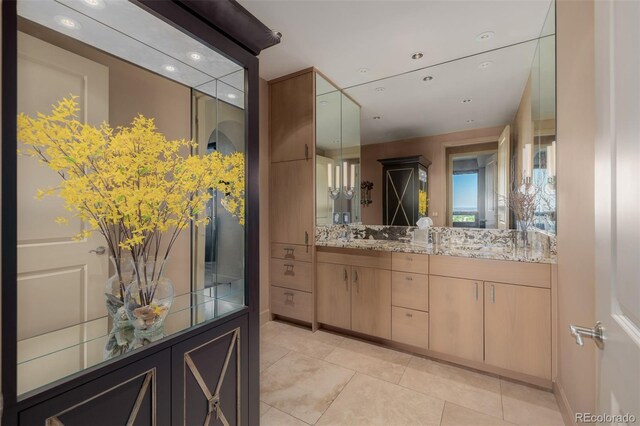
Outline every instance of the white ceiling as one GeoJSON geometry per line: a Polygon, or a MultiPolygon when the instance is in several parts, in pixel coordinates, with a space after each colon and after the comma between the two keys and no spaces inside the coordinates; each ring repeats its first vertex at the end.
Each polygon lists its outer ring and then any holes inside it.
{"type": "Polygon", "coordinates": [[[260,75],[268,80],[314,65],[342,88],[389,76],[538,37],[541,33],[551,0],[514,0],[510,1],[480,0],[422,0],[412,1],[390,0],[383,1],[239,0],[242,5],[269,27],[284,34],[281,43],[260,53],[260,75]],[[476,36],[487,31],[494,31],[494,37],[486,41],[476,41],[476,36]],[[419,60],[410,59],[413,52],[424,52],[424,57],[419,60]],[[358,71],[367,67],[368,72],[363,74],[358,71]]]}
{"type": "Polygon", "coordinates": [[[98,7],[93,7],[86,0],[24,0],[18,2],[18,15],[64,34],[165,77],[194,88],[242,108],[244,104],[244,72],[242,67],[170,25],[126,0],[97,0],[98,7]],[[75,21],[75,28],[68,28],[61,24],[61,17],[75,21]],[[197,61],[188,56],[192,51],[200,54],[201,58],[197,61]],[[166,70],[167,65],[173,67],[172,71],[166,70]]]}

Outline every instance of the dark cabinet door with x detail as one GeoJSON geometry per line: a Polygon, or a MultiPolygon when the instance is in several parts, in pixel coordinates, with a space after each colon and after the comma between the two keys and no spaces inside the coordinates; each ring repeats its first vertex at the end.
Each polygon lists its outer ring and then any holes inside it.
{"type": "Polygon", "coordinates": [[[248,328],[246,316],[221,325],[173,347],[172,357],[173,369],[172,390],[173,400],[172,425],[222,426],[248,424],[248,358],[246,349],[248,328]]]}

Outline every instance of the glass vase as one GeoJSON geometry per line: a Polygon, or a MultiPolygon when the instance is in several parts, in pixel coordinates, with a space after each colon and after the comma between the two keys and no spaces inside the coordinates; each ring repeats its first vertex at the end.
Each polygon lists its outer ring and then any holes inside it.
{"type": "Polygon", "coordinates": [[[106,307],[109,314],[113,320],[113,327],[123,327],[127,325],[129,321],[124,307],[124,303],[126,290],[133,280],[134,274],[134,270],[130,256],[114,257],[110,257],[113,268],[114,274],[106,281],[104,290],[106,307]]]}
{"type": "Polygon", "coordinates": [[[171,308],[174,297],[174,286],[170,279],[163,275],[166,261],[146,261],[142,260],[137,263],[133,263],[134,269],[134,280],[128,287],[125,294],[125,310],[128,318],[134,328],[134,335],[139,338],[152,338],[163,333],[163,323],[171,308]]]}

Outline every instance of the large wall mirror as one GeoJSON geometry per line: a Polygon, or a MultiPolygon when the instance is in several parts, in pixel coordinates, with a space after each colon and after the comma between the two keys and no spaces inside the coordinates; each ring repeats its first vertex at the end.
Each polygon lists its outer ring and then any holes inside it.
{"type": "MultiPolygon", "coordinates": [[[[552,233],[556,233],[556,205],[555,34],[555,2],[539,2],[531,9],[528,24],[536,35],[505,46],[500,44],[501,35],[488,31],[469,41],[477,53],[443,63],[427,66],[418,70],[345,88],[343,93],[362,105],[360,126],[361,138],[359,174],[360,183],[373,185],[367,196],[370,202],[361,204],[360,220],[365,224],[383,224],[383,210],[386,185],[382,173],[384,160],[421,156],[428,163],[427,214],[437,226],[508,229],[534,228],[552,233]]],[[[340,92],[334,91],[336,109],[340,92]]],[[[415,203],[420,202],[420,197],[414,196],[415,203]]],[[[343,145],[341,156],[347,150],[343,145]]]]}
{"type": "Polygon", "coordinates": [[[245,68],[130,2],[111,0],[18,1],[18,113],[18,220],[17,389],[19,396],[83,370],[135,350],[200,323],[245,307],[245,149],[246,145],[245,68]]]}

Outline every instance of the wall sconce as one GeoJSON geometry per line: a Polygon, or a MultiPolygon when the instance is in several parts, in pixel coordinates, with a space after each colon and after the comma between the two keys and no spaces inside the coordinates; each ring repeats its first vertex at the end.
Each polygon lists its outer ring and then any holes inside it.
{"type": "Polygon", "coordinates": [[[553,141],[550,146],[547,146],[546,151],[547,177],[548,183],[555,186],[556,182],[556,143],[557,142],[553,141]]]}
{"type": "Polygon", "coordinates": [[[344,198],[348,200],[352,199],[355,194],[355,166],[356,165],[352,164],[350,170],[351,174],[350,176],[351,180],[347,180],[348,162],[344,160],[343,165],[344,186],[343,190],[344,198]],[[351,185],[348,185],[350,181],[351,185]]]}
{"type": "Polygon", "coordinates": [[[532,175],[532,143],[528,143],[523,146],[522,152],[522,172],[523,182],[526,184],[530,184],[532,175]]]}
{"type": "Polygon", "coordinates": [[[336,183],[334,187],[333,166],[330,162],[327,166],[328,166],[328,189],[329,195],[331,199],[335,200],[339,197],[340,193],[340,167],[336,165],[336,171],[335,175],[336,183]]]}
{"type": "Polygon", "coordinates": [[[371,204],[372,202],[371,195],[371,191],[373,187],[373,183],[369,181],[363,181],[361,184],[361,188],[362,192],[361,197],[361,205],[365,206],[365,207],[371,204]]]}

